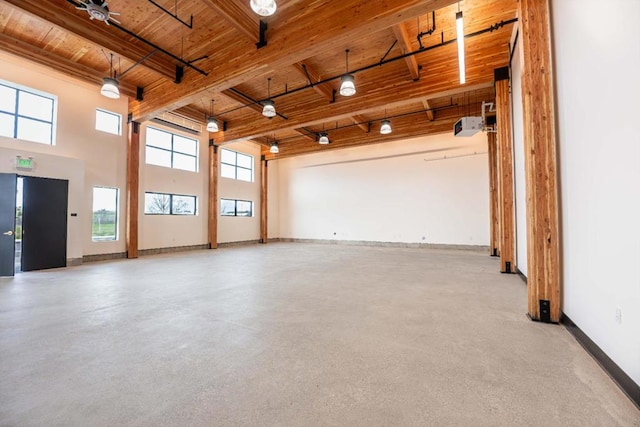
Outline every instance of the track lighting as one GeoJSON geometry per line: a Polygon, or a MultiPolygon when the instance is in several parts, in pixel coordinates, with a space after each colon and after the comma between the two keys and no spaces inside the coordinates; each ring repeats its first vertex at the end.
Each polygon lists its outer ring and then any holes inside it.
{"type": "Polygon", "coordinates": [[[250,0],[250,6],[254,12],[261,16],[270,16],[274,14],[277,8],[276,0],[250,0]]]}
{"type": "Polygon", "coordinates": [[[386,120],[382,120],[380,130],[380,134],[385,135],[392,133],[392,131],[391,124],[389,120],[385,119],[386,120]]]}
{"type": "Polygon", "coordinates": [[[119,85],[116,77],[116,73],[113,67],[113,53],[111,53],[110,60],[110,64],[109,77],[103,78],[103,85],[100,93],[104,96],[113,99],[120,99],[119,85]]]}
{"type": "Polygon", "coordinates": [[[464,41],[463,16],[462,11],[456,12],[456,34],[458,50],[459,71],[460,79],[460,84],[465,84],[466,80],[465,71],[465,64],[464,41]]]}
{"type": "Polygon", "coordinates": [[[323,132],[319,134],[319,141],[318,139],[319,144],[324,145],[326,145],[330,143],[330,141],[327,133],[323,132]]]}
{"type": "Polygon", "coordinates": [[[275,141],[271,144],[269,152],[275,154],[279,153],[279,149],[277,141],[275,141]]]}
{"type": "MultiPolygon", "coordinates": [[[[276,112],[274,100],[268,99],[264,101],[263,102],[263,110],[262,112],[263,116],[270,118],[270,119],[276,116],[276,112]]],[[[268,98],[270,98],[270,84],[271,78],[268,78],[268,98]]]]}
{"type": "Polygon", "coordinates": [[[346,70],[347,74],[343,75],[341,78],[340,94],[343,96],[351,96],[356,93],[355,80],[353,74],[349,74],[348,65],[348,59],[349,49],[345,49],[346,59],[346,70]]]}

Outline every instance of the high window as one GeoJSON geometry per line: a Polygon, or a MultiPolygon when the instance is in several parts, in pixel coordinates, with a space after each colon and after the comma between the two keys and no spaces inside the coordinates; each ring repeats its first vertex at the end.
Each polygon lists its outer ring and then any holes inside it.
{"type": "Polygon", "coordinates": [[[248,155],[225,149],[221,149],[221,176],[227,178],[235,179],[249,182],[253,182],[253,156],[248,155]]]}
{"type": "Polygon", "coordinates": [[[0,82],[0,136],[2,136],[45,144],[54,145],[55,139],[56,97],[31,89],[13,85],[6,82],[0,82]]]}
{"type": "Polygon", "coordinates": [[[241,200],[225,199],[221,199],[221,216],[236,216],[253,217],[253,202],[249,201],[241,200]]]}
{"type": "Polygon", "coordinates": [[[146,163],[154,165],[196,172],[198,164],[198,140],[189,138],[147,126],[146,135],[146,163]]]}
{"type": "Polygon", "coordinates": [[[117,135],[121,135],[121,115],[119,114],[100,109],[96,109],[96,124],[95,128],[97,130],[117,135]]]}
{"type": "Polygon", "coordinates": [[[92,233],[92,240],[97,241],[117,240],[118,223],[117,219],[118,215],[118,188],[97,187],[93,187],[93,210],[92,233]]]}
{"type": "Polygon", "coordinates": [[[197,200],[196,196],[186,195],[180,195],[163,193],[147,192],[145,194],[145,214],[158,215],[197,215],[197,200]]]}

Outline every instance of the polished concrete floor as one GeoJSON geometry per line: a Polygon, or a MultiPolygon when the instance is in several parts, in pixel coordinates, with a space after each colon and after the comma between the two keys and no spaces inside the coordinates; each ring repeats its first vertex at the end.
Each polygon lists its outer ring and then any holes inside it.
{"type": "Polygon", "coordinates": [[[476,252],[277,243],[95,263],[59,270],[22,273],[11,279],[0,279],[0,426],[176,425],[239,426],[536,426],[640,426],[640,412],[562,326],[533,323],[526,318],[526,287],[518,276],[498,274],[498,260],[476,252]]]}

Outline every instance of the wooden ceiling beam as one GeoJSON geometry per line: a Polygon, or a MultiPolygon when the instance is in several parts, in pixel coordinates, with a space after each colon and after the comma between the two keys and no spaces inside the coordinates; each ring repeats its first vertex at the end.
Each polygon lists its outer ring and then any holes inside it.
{"type": "MultiPolygon", "coordinates": [[[[138,62],[153,50],[149,47],[141,47],[132,43],[126,39],[115,35],[116,30],[99,21],[91,21],[86,13],[75,10],[74,6],[65,2],[44,2],[40,0],[0,0],[0,2],[8,5],[75,35],[97,46],[105,49],[133,63],[138,62]]],[[[171,85],[176,75],[175,63],[160,54],[156,54],[146,59],[141,65],[169,80],[171,85]]]]}
{"type": "MultiPolygon", "coordinates": [[[[396,38],[399,46],[403,53],[409,52],[413,51],[407,29],[404,23],[401,23],[393,26],[393,31],[396,38]]],[[[412,77],[414,81],[420,79],[420,67],[415,56],[409,56],[404,59],[412,77]]]]}
{"type": "Polygon", "coordinates": [[[370,131],[370,123],[360,115],[356,114],[357,115],[352,115],[350,118],[356,126],[360,129],[365,133],[369,133],[370,131]]]}
{"type": "Polygon", "coordinates": [[[434,120],[434,113],[430,105],[428,100],[423,100],[422,102],[425,109],[426,110],[426,114],[429,120],[432,121],[434,120]]]}
{"type": "Polygon", "coordinates": [[[309,84],[314,84],[313,89],[319,94],[329,101],[334,101],[334,90],[332,86],[328,83],[324,83],[316,84],[315,83],[322,80],[319,73],[305,61],[301,61],[293,64],[294,68],[302,75],[307,78],[310,79],[309,84]]]}
{"type": "Polygon", "coordinates": [[[239,32],[253,42],[257,44],[260,40],[259,20],[252,15],[247,14],[241,2],[237,1],[219,0],[202,0],[202,2],[214,10],[216,14],[222,18],[239,32]]]}
{"type": "Polygon", "coordinates": [[[262,114],[263,107],[256,103],[250,98],[240,92],[234,91],[231,87],[230,89],[221,90],[221,94],[234,101],[241,105],[245,105],[249,108],[262,114]]]}
{"type": "Polygon", "coordinates": [[[188,105],[173,111],[175,114],[180,115],[189,119],[197,122],[202,124],[206,124],[206,114],[197,108],[191,105],[188,105]]]}
{"type": "Polygon", "coordinates": [[[144,101],[132,102],[130,106],[134,120],[145,121],[161,111],[172,110],[196,101],[202,92],[209,91],[220,92],[250,80],[267,76],[274,70],[283,68],[346,44],[355,39],[366,37],[370,34],[400,23],[433,10],[454,4],[458,0],[397,0],[393,2],[385,2],[385,8],[381,7],[379,2],[365,2],[345,0],[330,7],[318,9],[311,13],[302,8],[283,8],[278,19],[273,21],[269,33],[268,45],[258,50],[253,49],[242,52],[233,52],[221,51],[210,56],[208,62],[212,67],[207,76],[200,74],[190,73],[180,85],[173,85],[167,82],[156,85],[146,92],[144,101]],[[311,28],[316,28],[321,22],[323,31],[309,33],[311,28]],[[354,16],[354,7],[357,2],[357,20],[354,16]]]}
{"type": "MultiPolygon", "coordinates": [[[[25,58],[85,82],[95,84],[97,92],[103,83],[104,74],[92,68],[84,66],[68,59],[49,53],[29,43],[14,38],[3,33],[0,33],[0,50],[25,58]]],[[[136,87],[125,81],[119,81],[119,87],[120,93],[131,98],[136,98],[136,87]]]]}

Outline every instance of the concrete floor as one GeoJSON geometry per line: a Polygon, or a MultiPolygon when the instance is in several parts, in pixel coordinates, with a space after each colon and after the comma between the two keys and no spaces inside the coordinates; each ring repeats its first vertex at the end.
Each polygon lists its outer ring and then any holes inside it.
{"type": "Polygon", "coordinates": [[[498,274],[498,260],[475,252],[277,243],[88,264],[67,269],[22,273],[11,279],[0,279],[0,425],[155,426],[161,425],[406,426],[640,426],[640,412],[563,327],[530,322],[526,317],[526,288],[519,276],[498,274]]]}

